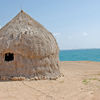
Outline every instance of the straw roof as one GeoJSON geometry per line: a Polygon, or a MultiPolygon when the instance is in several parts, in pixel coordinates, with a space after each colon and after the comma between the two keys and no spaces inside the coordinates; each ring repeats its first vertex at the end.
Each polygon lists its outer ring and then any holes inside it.
{"type": "Polygon", "coordinates": [[[36,77],[40,79],[41,79],[44,77],[49,79],[50,78],[55,78],[59,76],[60,75],[59,68],[59,59],[58,55],[59,53],[59,49],[56,41],[52,34],[49,32],[40,24],[33,19],[27,14],[23,11],[22,11],[7,24],[2,28],[0,30],[0,53],[1,57],[0,68],[0,76],[19,76],[32,77],[36,77]],[[13,53],[14,55],[14,60],[10,62],[8,62],[4,61],[4,57],[6,53],[13,53]],[[5,66],[7,67],[4,67],[5,66]]]}

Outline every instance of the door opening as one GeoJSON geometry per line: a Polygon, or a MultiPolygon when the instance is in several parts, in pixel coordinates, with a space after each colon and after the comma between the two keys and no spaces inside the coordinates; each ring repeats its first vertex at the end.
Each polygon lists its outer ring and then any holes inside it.
{"type": "Polygon", "coordinates": [[[12,61],[14,60],[14,54],[12,53],[5,53],[5,61],[9,61],[7,62],[12,61]]]}

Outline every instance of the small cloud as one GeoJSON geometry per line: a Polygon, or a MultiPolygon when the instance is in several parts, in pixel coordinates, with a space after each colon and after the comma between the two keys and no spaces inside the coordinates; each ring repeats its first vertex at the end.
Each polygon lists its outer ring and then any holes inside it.
{"type": "Polygon", "coordinates": [[[2,28],[0,24],[0,30],[2,28]]]}
{"type": "Polygon", "coordinates": [[[83,32],[83,36],[88,36],[88,33],[87,32],[83,32]]]}
{"type": "Polygon", "coordinates": [[[54,36],[58,36],[62,34],[61,33],[53,33],[54,36]]]}

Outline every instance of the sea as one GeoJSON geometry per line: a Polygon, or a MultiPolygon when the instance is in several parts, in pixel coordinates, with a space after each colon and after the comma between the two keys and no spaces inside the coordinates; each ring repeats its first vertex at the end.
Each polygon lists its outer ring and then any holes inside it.
{"type": "Polygon", "coordinates": [[[77,50],[60,50],[59,57],[60,61],[93,61],[100,62],[100,49],[79,49],[77,50]]]}

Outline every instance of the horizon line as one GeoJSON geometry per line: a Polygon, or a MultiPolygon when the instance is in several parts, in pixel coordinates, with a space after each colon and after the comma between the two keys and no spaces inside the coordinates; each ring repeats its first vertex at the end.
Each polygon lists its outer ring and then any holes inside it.
{"type": "Polygon", "coordinates": [[[79,48],[77,49],[59,49],[62,50],[81,50],[92,49],[100,49],[100,48],[79,48]]]}

